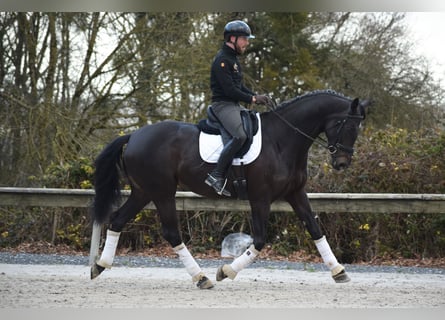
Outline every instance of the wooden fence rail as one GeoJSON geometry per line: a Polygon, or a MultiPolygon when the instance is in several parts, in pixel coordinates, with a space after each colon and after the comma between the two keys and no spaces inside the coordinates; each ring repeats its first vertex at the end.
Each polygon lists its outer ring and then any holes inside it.
{"type": "MultiPolygon", "coordinates": [[[[337,213],[412,213],[445,214],[445,194],[398,194],[376,193],[369,194],[363,193],[307,193],[314,212],[337,213]]],[[[20,188],[0,187],[0,206],[20,206],[25,207],[29,206],[46,207],[90,207],[94,194],[94,190],[72,189],[32,188],[20,188]]],[[[249,211],[250,207],[247,201],[227,199],[209,199],[191,192],[177,192],[176,197],[177,211],[249,211]]],[[[89,264],[93,264],[99,252],[101,226],[93,225],[91,241],[89,264]]],[[[274,212],[289,212],[293,209],[284,201],[275,201],[270,209],[274,212]]],[[[130,195],[128,190],[122,190],[123,200],[130,195]]],[[[153,204],[149,204],[145,208],[154,209],[153,204]]]]}
{"type": "MultiPolygon", "coordinates": [[[[378,193],[307,193],[314,212],[337,213],[335,212],[354,213],[435,213],[445,213],[445,194],[400,194],[378,193]]],[[[0,187],[0,206],[74,207],[90,207],[94,195],[94,190],[74,189],[39,188],[22,188],[0,187]]],[[[191,192],[177,192],[176,197],[177,211],[250,211],[248,201],[227,199],[209,199],[191,192]]],[[[293,210],[285,201],[276,201],[272,206],[271,210],[275,212],[289,212],[293,210]]],[[[129,190],[122,190],[123,200],[129,196],[129,190]]],[[[145,208],[154,209],[153,204],[149,204],[145,208]]]]}

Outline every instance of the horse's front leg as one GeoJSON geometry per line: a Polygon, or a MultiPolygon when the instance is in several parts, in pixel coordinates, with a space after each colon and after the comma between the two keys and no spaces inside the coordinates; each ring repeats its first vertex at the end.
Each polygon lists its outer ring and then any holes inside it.
{"type": "Polygon", "coordinates": [[[270,203],[264,200],[260,202],[250,202],[252,215],[253,231],[253,243],[250,247],[246,249],[244,253],[235,259],[229,266],[229,263],[218,268],[216,278],[217,281],[221,281],[226,278],[233,280],[239,272],[251,264],[259,254],[265,243],[267,227],[266,223],[268,221],[270,210],[270,203]]]}
{"type": "Polygon", "coordinates": [[[344,266],[339,263],[332,251],[330,246],[322,232],[316,220],[311,208],[306,192],[302,190],[293,195],[286,197],[286,199],[303,222],[315,243],[316,246],[322,258],[325,265],[330,269],[333,279],[338,283],[350,282],[350,278],[346,273],[344,266]]]}

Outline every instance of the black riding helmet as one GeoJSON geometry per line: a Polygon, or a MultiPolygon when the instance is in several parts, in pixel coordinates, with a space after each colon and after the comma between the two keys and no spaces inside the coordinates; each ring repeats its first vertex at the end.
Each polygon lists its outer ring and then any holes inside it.
{"type": "Polygon", "coordinates": [[[227,23],[224,29],[224,38],[227,42],[228,41],[230,36],[244,36],[249,38],[250,39],[255,38],[255,36],[251,34],[251,30],[247,23],[244,22],[240,20],[235,20],[227,23]]]}

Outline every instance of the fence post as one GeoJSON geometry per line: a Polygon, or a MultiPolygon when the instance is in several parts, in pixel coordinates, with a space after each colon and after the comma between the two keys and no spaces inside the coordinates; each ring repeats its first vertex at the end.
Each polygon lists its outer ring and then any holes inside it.
{"type": "Polygon", "coordinates": [[[100,236],[101,236],[102,225],[95,222],[93,222],[92,234],[91,239],[90,249],[89,264],[91,266],[94,264],[99,253],[100,236]]]}

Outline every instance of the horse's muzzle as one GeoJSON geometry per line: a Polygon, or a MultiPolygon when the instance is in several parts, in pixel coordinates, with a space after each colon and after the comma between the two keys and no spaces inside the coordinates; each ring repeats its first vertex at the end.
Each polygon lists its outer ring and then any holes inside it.
{"type": "Polygon", "coordinates": [[[347,154],[343,155],[336,155],[332,157],[332,165],[334,169],[339,170],[344,170],[348,168],[351,162],[351,156],[347,154]]]}

